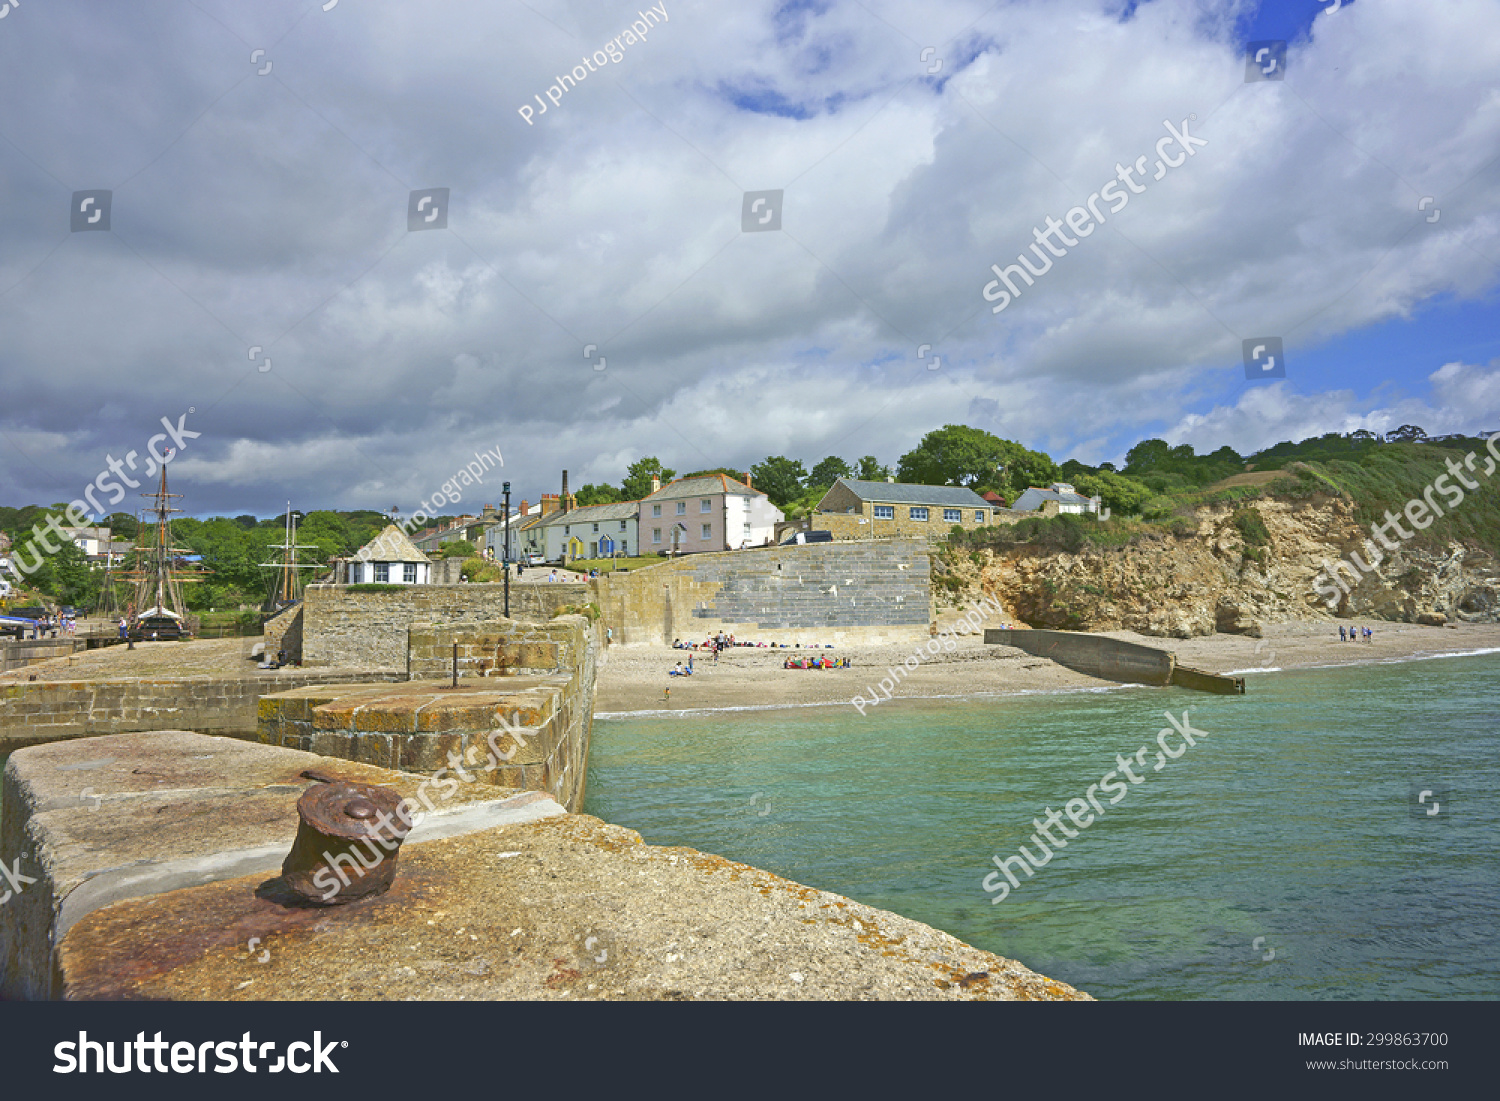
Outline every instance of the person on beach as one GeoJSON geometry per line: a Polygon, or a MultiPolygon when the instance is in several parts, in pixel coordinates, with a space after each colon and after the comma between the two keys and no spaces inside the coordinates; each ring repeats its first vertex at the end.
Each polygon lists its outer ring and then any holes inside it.
{"type": "Polygon", "coordinates": [[[1347,641],[1345,628],[1341,625],[1339,628],[1340,639],[1341,643],[1347,641]]]}

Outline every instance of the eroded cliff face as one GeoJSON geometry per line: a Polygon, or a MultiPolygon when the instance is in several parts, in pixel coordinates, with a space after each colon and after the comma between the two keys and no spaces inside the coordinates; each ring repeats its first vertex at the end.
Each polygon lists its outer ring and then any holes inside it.
{"type": "Polygon", "coordinates": [[[1261,623],[1355,617],[1409,622],[1500,621],[1500,565],[1491,555],[1454,543],[1434,549],[1399,542],[1396,551],[1386,550],[1354,521],[1354,503],[1336,496],[1292,502],[1261,498],[1233,507],[1202,507],[1178,536],[1148,536],[1127,547],[1069,553],[1024,546],[991,551],[951,551],[934,563],[935,593],[944,592],[947,600],[969,603],[981,594],[997,597],[1016,621],[1038,628],[1134,631],[1146,635],[1183,638],[1222,632],[1259,636],[1261,623]],[[1321,594],[1313,588],[1318,575],[1353,551],[1364,564],[1380,563],[1356,584],[1348,571],[1341,571],[1349,593],[1338,592],[1324,580],[1321,594]],[[1254,509],[1270,537],[1263,546],[1248,546],[1235,513],[1254,509]]]}

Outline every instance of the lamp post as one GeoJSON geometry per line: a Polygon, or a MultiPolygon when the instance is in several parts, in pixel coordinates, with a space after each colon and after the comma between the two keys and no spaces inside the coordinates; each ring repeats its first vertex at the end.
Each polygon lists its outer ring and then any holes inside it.
{"type": "Polygon", "coordinates": [[[510,615],[509,600],[510,554],[509,526],[510,516],[510,499],[511,485],[507,480],[503,483],[504,509],[503,549],[504,591],[504,614],[508,619],[510,615]]]}

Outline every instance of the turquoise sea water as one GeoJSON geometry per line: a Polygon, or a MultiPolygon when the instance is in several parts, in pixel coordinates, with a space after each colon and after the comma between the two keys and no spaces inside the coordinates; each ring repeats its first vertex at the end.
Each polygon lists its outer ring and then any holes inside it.
{"type": "Polygon", "coordinates": [[[1244,698],[1144,689],[883,705],[862,717],[850,706],[595,719],[586,812],[638,830],[649,843],[693,846],[925,922],[1107,999],[1384,999],[1500,998],[1500,654],[1250,676],[1244,698]],[[1023,843],[1041,859],[1031,820],[1075,797],[1149,742],[1144,778],[1100,817],[1078,835],[998,905],[980,884],[1023,843]],[[1203,737],[1155,772],[1157,733],[1186,706],[1203,737]]]}

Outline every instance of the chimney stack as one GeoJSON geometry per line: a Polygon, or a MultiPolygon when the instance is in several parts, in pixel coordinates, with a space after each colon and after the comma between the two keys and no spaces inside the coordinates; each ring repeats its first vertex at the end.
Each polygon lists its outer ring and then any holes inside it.
{"type": "Polygon", "coordinates": [[[558,500],[557,495],[543,493],[540,502],[541,515],[546,516],[558,510],[558,500]]]}
{"type": "Polygon", "coordinates": [[[560,511],[567,511],[569,507],[568,476],[567,470],[562,470],[561,493],[559,507],[560,511]]]}
{"type": "Polygon", "coordinates": [[[751,475],[748,471],[743,474],[744,484],[748,487],[754,489],[751,475]]]}
{"type": "Polygon", "coordinates": [[[527,516],[529,512],[529,503],[525,498],[520,503],[520,515],[522,519],[527,516]]]}
{"type": "Polygon", "coordinates": [[[655,493],[659,491],[661,487],[661,482],[659,477],[653,476],[651,484],[651,492],[655,493]]]}

